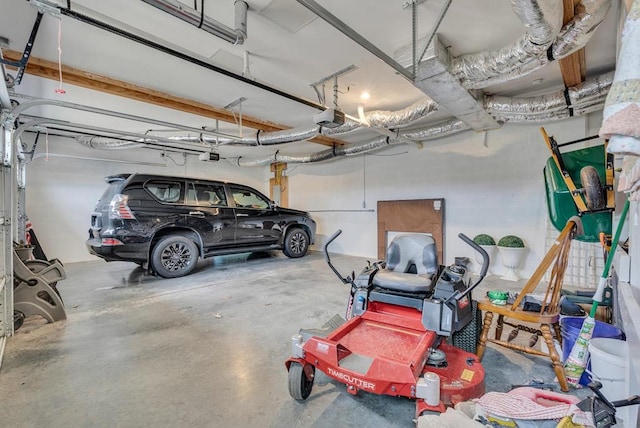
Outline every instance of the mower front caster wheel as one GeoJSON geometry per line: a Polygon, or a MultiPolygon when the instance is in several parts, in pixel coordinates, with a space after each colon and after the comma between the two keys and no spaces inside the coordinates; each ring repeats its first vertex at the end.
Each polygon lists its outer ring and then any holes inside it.
{"type": "Polygon", "coordinates": [[[315,374],[315,367],[311,365],[304,367],[300,364],[296,362],[292,362],[289,368],[288,375],[288,382],[289,392],[292,397],[293,398],[298,401],[303,401],[310,395],[313,385],[315,374]]]}

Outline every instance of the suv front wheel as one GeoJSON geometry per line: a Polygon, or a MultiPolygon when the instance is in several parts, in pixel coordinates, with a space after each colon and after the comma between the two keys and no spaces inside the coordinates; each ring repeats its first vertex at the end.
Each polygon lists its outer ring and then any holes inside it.
{"type": "Polygon", "coordinates": [[[306,232],[302,229],[296,227],[289,230],[285,238],[283,251],[286,256],[292,258],[298,258],[303,256],[307,253],[309,246],[309,238],[306,232]]]}
{"type": "Polygon", "coordinates": [[[153,250],[151,260],[151,268],[159,275],[166,278],[173,278],[187,275],[195,269],[198,259],[199,253],[196,244],[190,239],[181,235],[169,235],[162,238],[156,245],[153,250]]]}

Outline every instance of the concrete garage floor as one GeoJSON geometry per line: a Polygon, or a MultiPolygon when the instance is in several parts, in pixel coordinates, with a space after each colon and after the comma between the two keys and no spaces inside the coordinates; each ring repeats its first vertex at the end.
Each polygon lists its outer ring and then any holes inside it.
{"type": "MultiPolygon", "coordinates": [[[[277,252],[218,257],[201,261],[195,273],[184,278],[166,279],[150,276],[131,263],[106,263],[101,261],[67,264],[67,279],[58,284],[67,309],[68,320],[49,325],[34,316],[8,341],[0,374],[1,426],[32,427],[363,427],[412,427],[416,407],[410,399],[365,394],[349,395],[345,387],[318,372],[311,396],[302,404],[289,397],[284,361],[290,354],[290,337],[302,327],[319,327],[336,313],[343,315],[349,287],[341,284],[324,262],[323,253],[315,252],[300,260],[289,259],[277,252]]],[[[533,377],[552,382],[554,375],[548,360],[489,346],[484,358],[487,391],[508,391],[511,384],[525,384],[533,377]]],[[[342,273],[361,270],[366,259],[336,255],[331,258],[342,273]]],[[[515,283],[503,284],[497,277],[487,277],[478,295],[490,288],[521,288],[515,283]]]]}

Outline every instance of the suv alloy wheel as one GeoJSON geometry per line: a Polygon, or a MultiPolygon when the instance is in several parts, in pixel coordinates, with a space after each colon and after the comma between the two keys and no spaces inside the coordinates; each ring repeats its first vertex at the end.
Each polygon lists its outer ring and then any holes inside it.
{"type": "Polygon", "coordinates": [[[307,233],[303,229],[295,227],[291,229],[287,234],[285,238],[284,247],[283,251],[286,256],[292,258],[297,258],[302,257],[306,254],[309,247],[309,239],[307,233]]]}
{"type": "Polygon", "coordinates": [[[195,243],[190,239],[182,235],[169,235],[164,237],[157,243],[152,252],[151,267],[156,273],[165,278],[173,278],[187,275],[195,269],[198,260],[199,252],[195,243]]]}

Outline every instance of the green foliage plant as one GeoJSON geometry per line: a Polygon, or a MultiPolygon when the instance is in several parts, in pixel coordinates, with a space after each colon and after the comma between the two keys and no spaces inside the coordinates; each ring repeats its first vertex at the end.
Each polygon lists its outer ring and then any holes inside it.
{"type": "Polygon", "coordinates": [[[509,235],[502,237],[498,242],[498,246],[500,247],[523,248],[525,247],[524,243],[522,239],[514,235],[509,235]]]}
{"type": "Polygon", "coordinates": [[[473,239],[474,242],[479,245],[496,245],[496,243],[494,239],[489,235],[485,234],[477,234],[473,239]]]}

